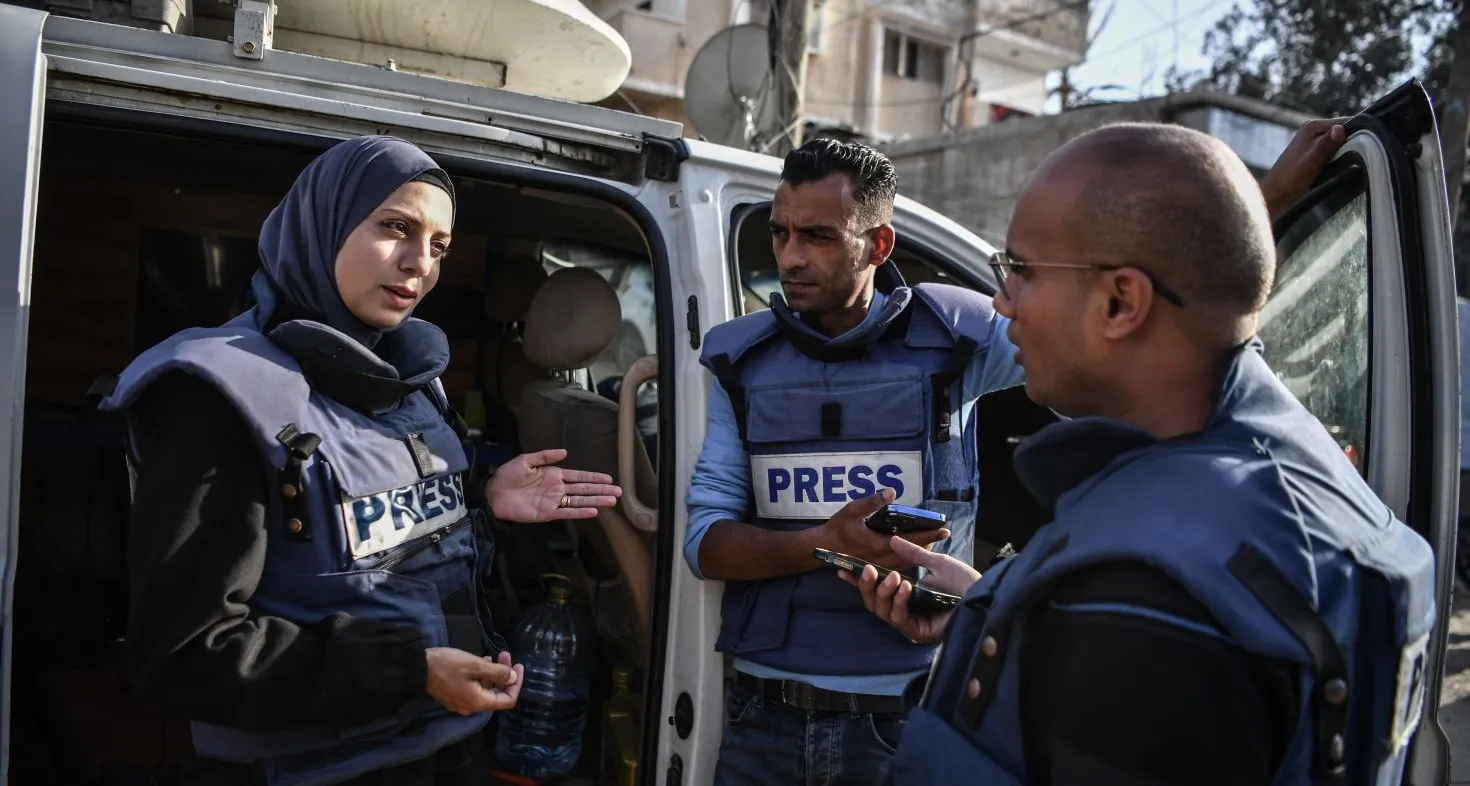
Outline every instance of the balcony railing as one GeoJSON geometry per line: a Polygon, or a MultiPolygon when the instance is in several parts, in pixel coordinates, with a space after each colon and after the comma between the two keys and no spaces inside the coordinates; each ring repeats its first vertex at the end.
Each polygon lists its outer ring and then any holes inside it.
{"type": "Polygon", "coordinates": [[[980,29],[999,28],[1021,34],[1062,49],[1080,53],[1085,50],[1090,3],[1086,0],[980,0],[980,29]]]}

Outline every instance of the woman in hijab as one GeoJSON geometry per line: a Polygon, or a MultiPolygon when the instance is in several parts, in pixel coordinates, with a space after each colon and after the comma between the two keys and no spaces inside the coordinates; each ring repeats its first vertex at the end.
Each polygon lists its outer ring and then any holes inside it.
{"type": "MultiPolygon", "coordinates": [[[[125,371],[103,407],[126,412],[136,477],[128,558],[133,574],[126,658],[129,675],[144,695],[191,722],[195,749],[207,766],[197,782],[287,784],[483,784],[480,733],[492,712],[514,706],[523,674],[492,630],[480,587],[494,551],[486,526],[461,485],[467,462],[438,378],[450,359],[446,337],[436,326],[409,315],[435,284],[450,243],[456,201],[450,179],[427,155],[406,141],[365,136],[338,144],[309,165],[262,227],[259,247],[263,264],[252,284],[255,306],[222,327],[185,330],[144,353],[125,371]]],[[[525,522],[592,517],[621,493],[606,475],[558,469],[564,450],[520,456],[497,471],[485,492],[489,508],[501,520],[525,522]]]]}

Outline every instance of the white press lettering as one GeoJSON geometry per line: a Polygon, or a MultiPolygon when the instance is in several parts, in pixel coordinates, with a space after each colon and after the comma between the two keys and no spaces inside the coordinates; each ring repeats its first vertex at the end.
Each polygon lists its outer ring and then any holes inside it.
{"type": "Polygon", "coordinates": [[[450,475],[345,501],[341,507],[349,543],[354,560],[378,553],[454,523],[468,514],[460,475],[450,475]]]}
{"type": "Polygon", "coordinates": [[[839,453],[760,455],[752,456],[750,462],[758,516],[766,518],[804,519],[826,519],[849,502],[872,494],[883,488],[893,488],[898,504],[919,505],[923,498],[923,460],[920,451],[878,453],[839,453]]]}

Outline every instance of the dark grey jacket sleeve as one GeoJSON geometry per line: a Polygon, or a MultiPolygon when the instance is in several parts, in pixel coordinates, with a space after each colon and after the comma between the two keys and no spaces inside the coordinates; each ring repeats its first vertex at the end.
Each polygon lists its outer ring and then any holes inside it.
{"type": "Polygon", "coordinates": [[[427,679],[424,643],[417,628],[336,614],[308,627],[251,612],[247,604],[259,582],[266,554],[267,475],[246,425],[228,400],[205,380],[175,372],[159,380],[137,405],[140,462],[127,545],[131,591],[126,653],[128,673],[136,688],[150,699],[187,718],[250,731],[271,731],[313,725],[351,725],[372,720],[424,694],[427,679]]]}

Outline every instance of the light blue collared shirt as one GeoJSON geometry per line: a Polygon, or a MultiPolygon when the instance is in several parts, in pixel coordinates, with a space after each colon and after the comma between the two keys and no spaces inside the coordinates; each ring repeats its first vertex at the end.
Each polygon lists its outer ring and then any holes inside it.
{"type": "MultiPolygon", "coordinates": [[[[706,533],[717,521],[746,521],[751,485],[749,458],[740,439],[728,393],[716,382],[712,387],[705,440],[692,477],[687,497],[688,521],[684,551],[686,562],[697,577],[705,579],[699,568],[699,551],[706,533]]],[[[996,313],[992,319],[988,349],[970,362],[962,377],[961,430],[970,423],[976,400],[984,394],[1022,384],[1025,375],[1014,359],[1016,348],[1005,335],[1009,320],[996,313]]],[[[921,672],[887,675],[831,675],[794,673],[767,667],[734,657],[735,669],[765,679],[796,679],[826,690],[874,695],[900,695],[908,683],[921,672]]],[[[885,296],[876,290],[866,318],[855,330],[867,324],[881,312],[885,296]]]]}

